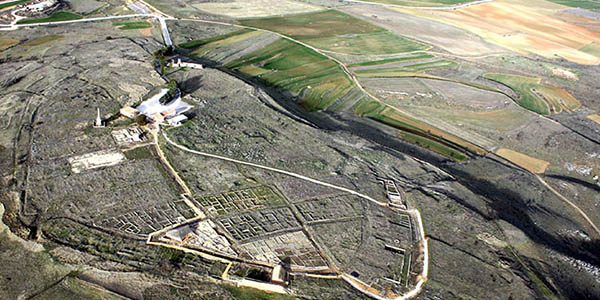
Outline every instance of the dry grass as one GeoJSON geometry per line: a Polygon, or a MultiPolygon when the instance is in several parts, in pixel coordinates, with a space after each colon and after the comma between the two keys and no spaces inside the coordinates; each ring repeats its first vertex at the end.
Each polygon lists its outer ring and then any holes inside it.
{"type": "Polygon", "coordinates": [[[599,124],[600,124],[600,115],[596,114],[591,114],[593,115],[589,115],[586,117],[593,121],[599,124]]]}
{"type": "Polygon", "coordinates": [[[577,63],[593,65],[600,64],[600,57],[591,53],[579,50],[590,44],[600,42],[600,34],[566,22],[555,16],[556,12],[562,7],[544,3],[540,1],[522,1],[501,0],[456,10],[446,11],[425,12],[413,10],[401,10],[420,16],[433,19],[472,31],[490,42],[523,54],[532,53],[550,58],[561,57],[577,63]]]}
{"type": "Polygon", "coordinates": [[[516,151],[504,148],[501,148],[496,151],[497,155],[533,173],[538,174],[543,174],[546,170],[550,164],[549,162],[533,157],[524,154],[516,151]]]}
{"type": "Polygon", "coordinates": [[[4,50],[13,46],[19,43],[19,40],[5,39],[0,39],[0,51],[4,50]]]}

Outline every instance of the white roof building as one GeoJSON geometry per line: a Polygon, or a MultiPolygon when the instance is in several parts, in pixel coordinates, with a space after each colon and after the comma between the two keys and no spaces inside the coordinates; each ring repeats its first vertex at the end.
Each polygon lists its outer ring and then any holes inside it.
{"type": "Polygon", "coordinates": [[[179,115],[190,110],[193,106],[183,101],[180,96],[176,98],[170,102],[162,105],[159,101],[163,96],[167,94],[168,89],[162,89],[159,93],[155,95],[138,106],[137,109],[140,113],[150,117],[157,114],[161,114],[170,111],[174,110],[176,115],[179,115]]]}
{"type": "Polygon", "coordinates": [[[189,119],[184,115],[178,115],[174,117],[167,120],[168,124],[174,126],[179,126],[183,123],[187,121],[189,119]]]}

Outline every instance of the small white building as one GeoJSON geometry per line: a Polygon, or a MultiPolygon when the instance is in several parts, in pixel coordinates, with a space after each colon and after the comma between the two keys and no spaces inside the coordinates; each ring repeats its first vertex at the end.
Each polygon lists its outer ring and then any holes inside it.
{"type": "Polygon", "coordinates": [[[178,56],[177,60],[173,59],[172,58],[168,64],[169,67],[176,67],[183,68],[185,67],[194,69],[203,69],[203,65],[201,64],[190,62],[182,62],[181,58],[179,57],[178,56]]]}
{"type": "Polygon", "coordinates": [[[136,109],[129,106],[125,106],[120,109],[120,114],[126,117],[131,119],[135,119],[139,114],[139,111],[136,109]]]}
{"type": "Polygon", "coordinates": [[[178,115],[172,118],[168,119],[167,120],[168,124],[174,126],[179,126],[181,125],[189,119],[184,115],[178,115]]]}
{"type": "Polygon", "coordinates": [[[42,11],[52,6],[56,3],[54,0],[46,0],[34,4],[28,5],[27,8],[29,11],[33,11],[37,12],[42,11]]]}

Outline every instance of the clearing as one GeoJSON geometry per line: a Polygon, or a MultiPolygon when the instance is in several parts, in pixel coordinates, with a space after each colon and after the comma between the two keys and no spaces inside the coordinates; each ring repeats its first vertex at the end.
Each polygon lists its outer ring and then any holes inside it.
{"type": "Polygon", "coordinates": [[[240,21],[243,25],[265,29],[277,32],[306,43],[317,48],[329,51],[351,54],[367,54],[371,55],[390,54],[425,50],[430,48],[423,44],[400,37],[384,29],[335,10],[284,17],[277,17],[257,19],[247,19],[240,21]]]}
{"type": "Polygon", "coordinates": [[[513,163],[533,173],[538,174],[543,174],[546,170],[550,163],[546,161],[517,152],[516,151],[504,148],[501,148],[496,151],[497,155],[512,162],[513,163]]]}

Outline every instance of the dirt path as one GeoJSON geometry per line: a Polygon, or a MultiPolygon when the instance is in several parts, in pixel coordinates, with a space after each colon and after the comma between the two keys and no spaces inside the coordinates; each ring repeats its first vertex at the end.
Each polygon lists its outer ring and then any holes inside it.
{"type": "Polygon", "coordinates": [[[599,238],[600,236],[600,229],[593,222],[586,213],[575,204],[556,190],[552,187],[538,175],[535,175],[539,181],[557,196],[575,209],[589,224],[595,231],[598,236],[599,238]]]}

